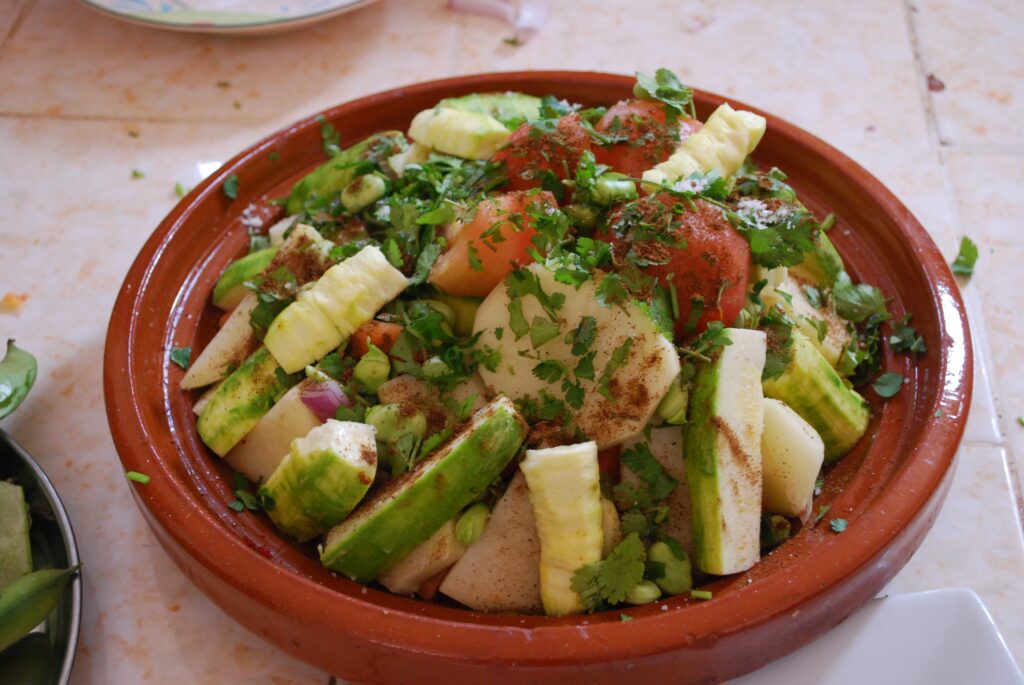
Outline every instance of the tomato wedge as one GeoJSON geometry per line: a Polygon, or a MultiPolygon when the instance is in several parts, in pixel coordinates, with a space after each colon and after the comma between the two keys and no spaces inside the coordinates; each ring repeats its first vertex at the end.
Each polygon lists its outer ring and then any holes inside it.
{"type": "Polygon", "coordinates": [[[595,156],[598,162],[608,165],[614,170],[630,176],[639,177],[645,171],[666,160],[683,140],[701,128],[701,122],[687,118],[678,118],[671,123],[667,122],[665,106],[661,103],[641,100],[623,100],[611,107],[594,127],[597,131],[616,138],[625,137],[625,141],[609,145],[600,146],[595,149],[595,156]]]}
{"type": "Polygon", "coordinates": [[[546,131],[525,123],[515,130],[504,147],[495,153],[492,161],[505,163],[509,178],[507,187],[511,190],[524,190],[540,187],[548,171],[561,181],[574,175],[581,155],[592,147],[591,137],[584,128],[579,114],[571,113],[560,118],[552,130],[546,131]]]}
{"type": "Polygon", "coordinates": [[[554,196],[548,191],[534,192],[517,191],[494,196],[480,202],[471,217],[464,221],[457,221],[450,225],[446,237],[451,247],[436,260],[428,281],[449,294],[484,297],[512,271],[533,261],[529,252],[535,232],[531,212],[557,206],[554,196]]]}
{"type": "Polygon", "coordinates": [[[677,211],[678,199],[665,192],[656,196],[646,196],[622,208],[610,219],[609,226],[612,234],[613,250],[619,260],[630,250],[649,263],[642,266],[643,271],[658,278],[661,284],[675,287],[679,310],[674,331],[679,338],[689,337],[704,330],[710,321],[722,321],[728,326],[734,322],[745,303],[745,295],[751,271],[751,255],[748,243],[727,221],[718,207],[701,200],[697,201],[694,211],[677,211]],[[634,226],[643,226],[644,238],[636,236],[634,226]],[[662,239],[652,238],[651,234],[659,234],[662,239]]]}

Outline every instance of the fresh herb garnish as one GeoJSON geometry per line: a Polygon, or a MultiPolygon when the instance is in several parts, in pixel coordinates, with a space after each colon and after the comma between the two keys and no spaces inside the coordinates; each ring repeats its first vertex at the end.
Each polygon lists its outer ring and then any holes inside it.
{"type": "Polygon", "coordinates": [[[127,480],[145,485],[150,483],[151,479],[148,475],[135,471],[129,471],[125,472],[125,476],[127,480]]]}
{"type": "Polygon", "coordinates": [[[713,598],[713,594],[711,591],[699,590],[691,590],[690,594],[690,598],[705,601],[711,600],[713,598]]]}
{"type": "Polygon", "coordinates": [[[848,524],[845,518],[836,518],[831,520],[830,525],[832,531],[838,534],[844,532],[846,529],[848,524]]]}
{"type": "Polygon", "coordinates": [[[677,487],[677,481],[669,475],[653,455],[647,443],[639,442],[632,447],[623,451],[620,458],[622,464],[651,487],[651,494],[655,499],[660,500],[666,499],[677,487]]]}
{"type": "Polygon", "coordinates": [[[869,284],[853,284],[848,274],[844,270],[838,274],[832,290],[832,298],[836,312],[840,317],[855,323],[860,323],[873,314],[887,314],[885,298],[879,289],[869,284]]]}
{"type": "Polygon", "coordinates": [[[887,372],[878,377],[872,386],[877,395],[883,398],[890,398],[896,395],[904,383],[904,377],[900,374],[892,372],[887,372]]]}
{"type": "Polygon", "coordinates": [[[187,370],[190,363],[192,347],[187,347],[173,348],[170,353],[170,360],[182,369],[187,370]]]}
{"type": "Polygon", "coordinates": [[[0,364],[0,419],[8,415],[16,409],[23,401],[36,380],[37,372],[37,362],[33,355],[17,347],[14,341],[10,338],[7,342],[6,353],[0,364]]]}
{"type": "Polygon", "coordinates": [[[693,90],[683,84],[674,73],[667,69],[659,68],[653,77],[637,72],[636,77],[636,83],[633,94],[642,99],[661,101],[664,105],[671,121],[680,116],[687,115],[691,118],[696,118],[693,99],[693,90]]]}
{"type": "Polygon", "coordinates": [[[889,343],[893,351],[898,352],[907,352],[916,355],[923,354],[926,350],[926,346],[923,339],[909,323],[912,317],[909,313],[901,321],[892,323],[893,333],[889,338],[889,343]]]}
{"type": "Polygon", "coordinates": [[[225,196],[233,200],[237,198],[239,181],[237,174],[231,174],[225,180],[222,185],[222,190],[225,196]]]}
{"type": "Polygon", "coordinates": [[[605,366],[602,372],[599,380],[597,389],[600,394],[610,401],[615,401],[616,399],[612,391],[610,384],[614,375],[627,359],[635,339],[630,337],[614,350],[609,360],[605,366]]]}
{"type": "Polygon", "coordinates": [[[952,272],[957,275],[972,276],[979,254],[979,251],[976,244],[968,237],[964,236],[961,241],[958,253],[951,265],[952,272]]]}
{"type": "Polygon", "coordinates": [[[317,115],[315,120],[320,123],[320,131],[324,153],[329,157],[334,157],[341,154],[340,139],[340,135],[334,126],[321,115],[317,115]]]}
{"type": "Polygon", "coordinates": [[[626,594],[642,580],[645,566],[646,554],[643,543],[637,534],[631,533],[624,538],[603,561],[587,565],[577,570],[572,579],[572,588],[579,596],[584,607],[589,611],[595,611],[604,605],[613,605],[623,602],[626,594]]]}
{"type": "Polygon", "coordinates": [[[141,171],[136,169],[131,171],[131,177],[134,179],[141,179],[145,177],[145,173],[141,171]]]}

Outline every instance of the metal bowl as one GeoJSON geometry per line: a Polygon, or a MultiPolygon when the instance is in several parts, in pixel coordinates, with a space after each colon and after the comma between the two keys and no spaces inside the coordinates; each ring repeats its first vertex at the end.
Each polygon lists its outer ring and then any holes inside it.
{"type": "MultiPolygon", "coordinates": [[[[34,569],[66,568],[80,563],[75,537],[67,512],[55,488],[42,469],[24,448],[0,428],[0,480],[11,480],[24,488],[32,519],[30,535],[34,569]]],[[[63,596],[48,618],[33,633],[0,654],[0,680],[21,685],[66,685],[69,681],[77,648],[82,608],[82,581],[80,572],[74,575],[66,587],[63,596]]]]}

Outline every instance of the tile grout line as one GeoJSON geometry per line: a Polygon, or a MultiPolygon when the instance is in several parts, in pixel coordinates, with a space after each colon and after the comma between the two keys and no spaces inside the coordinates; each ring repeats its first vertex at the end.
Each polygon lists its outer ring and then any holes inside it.
{"type": "MultiPolygon", "coordinates": [[[[914,15],[917,11],[910,0],[904,0],[903,4],[908,34],[918,73],[918,88],[925,110],[929,132],[934,144],[942,172],[943,185],[956,231],[963,236],[964,224],[946,157],[947,152],[959,152],[959,146],[948,145],[943,141],[931,94],[927,87],[927,71],[925,67],[914,15]]],[[[1003,415],[997,393],[991,392],[992,403],[996,410],[997,424],[1002,440],[1002,459],[1009,478],[1011,491],[1016,507],[1018,529],[1024,529],[1024,493],[1020,475],[1017,468],[1015,454],[1003,428],[1003,415]]],[[[990,359],[987,341],[981,346],[980,355],[989,368],[993,367],[986,363],[990,359]]],[[[985,313],[978,307],[978,316],[983,319],[985,313]]],[[[978,345],[977,340],[972,340],[972,345],[978,345]]],[[[992,383],[995,388],[996,384],[994,379],[992,383]]],[[[983,441],[986,446],[991,444],[983,441]]]]}
{"type": "MultiPolygon", "coordinates": [[[[237,126],[239,122],[231,122],[211,120],[194,120],[156,117],[123,117],[110,115],[68,114],[49,114],[30,112],[10,112],[0,111],[0,119],[57,121],[99,123],[154,124],[201,125],[237,126]]],[[[257,122],[251,122],[251,125],[261,125],[257,122]]]]}
{"type": "Polygon", "coordinates": [[[26,0],[25,4],[21,7],[15,20],[12,24],[10,28],[0,40],[0,58],[2,58],[3,52],[6,47],[17,31],[22,25],[34,3],[35,0],[26,0]]]}

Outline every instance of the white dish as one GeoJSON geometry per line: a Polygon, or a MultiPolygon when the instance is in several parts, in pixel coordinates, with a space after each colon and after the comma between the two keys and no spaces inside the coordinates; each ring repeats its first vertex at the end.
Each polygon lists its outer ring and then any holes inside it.
{"type": "Polygon", "coordinates": [[[104,14],[134,24],[175,31],[240,35],[265,34],[296,29],[371,4],[377,0],[79,0],[85,5],[104,14]]]}
{"type": "Polygon", "coordinates": [[[877,598],[826,635],[800,650],[753,673],[732,681],[731,685],[791,685],[796,682],[820,685],[917,685],[962,685],[967,683],[1011,685],[1024,685],[1024,678],[985,606],[972,590],[956,588],[877,598]]]}

